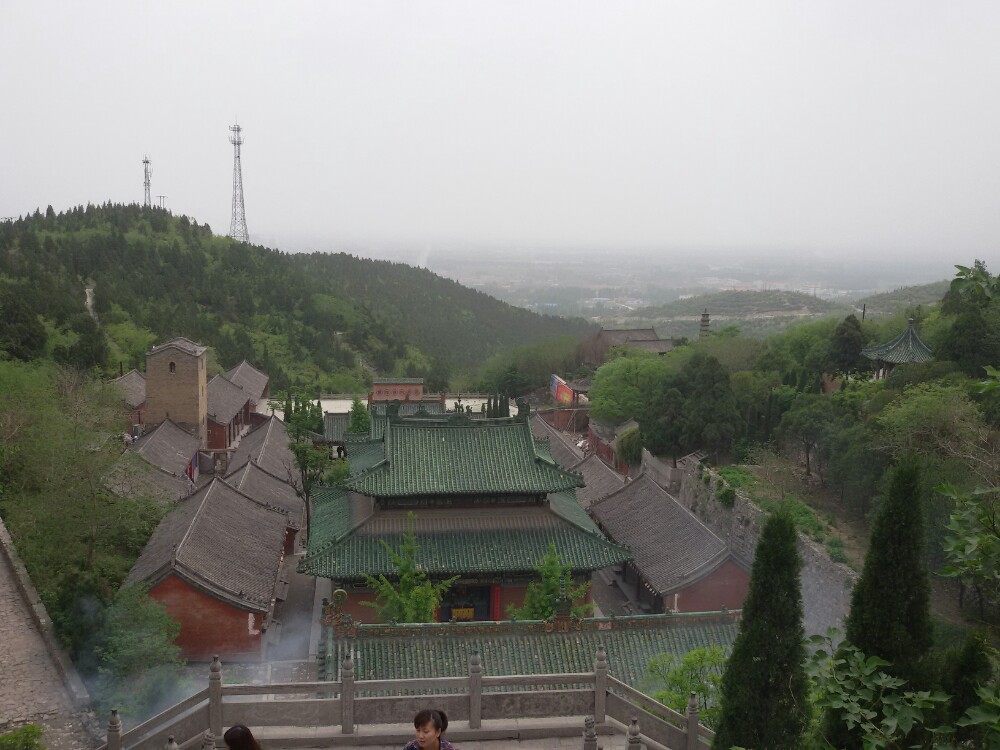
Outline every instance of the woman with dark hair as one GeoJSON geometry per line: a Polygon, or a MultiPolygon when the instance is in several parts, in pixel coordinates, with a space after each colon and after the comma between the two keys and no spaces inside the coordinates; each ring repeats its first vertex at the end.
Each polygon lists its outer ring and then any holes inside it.
{"type": "Polygon", "coordinates": [[[249,728],[244,725],[238,724],[228,729],[224,734],[223,738],[226,745],[230,750],[262,750],[259,744],[252,734],[249,728]]]}
{"type": "Polygon", "coordinates": [[[417,737],[405,746],[404,750],[459,750],[443,737],[448,725],[447,717],[443,711],[432,709],[426,709],[417,713],[413,721],[417,737]]]}

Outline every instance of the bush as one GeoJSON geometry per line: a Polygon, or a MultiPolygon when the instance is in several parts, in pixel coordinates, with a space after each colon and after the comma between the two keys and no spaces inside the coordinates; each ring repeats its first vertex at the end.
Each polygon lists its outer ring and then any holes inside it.
{"type": "Polygon", "coordinates": [[[730,509],[734,506],[736,494],[733,487],[721,480],[720,480],[716,495],[719,502],[725,507],[730,509]]]}
{"type": "Polygon", "coordinates": [[[717,473],[731,485],[736,488],[742,489],[753,485],[756,481],[756,477],[748,469],[737,466],[727,466],[718,468],[717,473]]]}
{"type": "Polygon", "coordinates": [[[40,742],[44,731],[38,726],[33,724],[29,724],[0,735],[0,750],[44,750],[45,746],[40,742]]]}
{"type": "Polygon", "coordinates": [[[826,550],[831,560],[838,563],[847,563],[847,558],[845,552],[843,539],[832,535],[826,544],[826,550]]]}

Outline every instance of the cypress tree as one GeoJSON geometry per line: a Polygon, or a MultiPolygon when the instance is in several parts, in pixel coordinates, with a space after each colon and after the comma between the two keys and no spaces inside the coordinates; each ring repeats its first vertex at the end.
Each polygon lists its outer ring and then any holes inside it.
{"type": "Polygon", "coordinates": [[[758,543],[740,629],[722,679],[720,694],[721,714],[713,746],[723,748],[738,746],[763,750],[798,750],[808,720],[807,679],[804,671],[805,651],[802,621],[803,612],[799,576],[802,562],[797,549],[794,523],[787,512],[779,512],[769,518],[763,529],[758,543]]]}
{"type": "Polygon", "coordinates": [[[914,459],[899,464],[893,472],[888,491],[876,512],[863,571],[852,595],[851,607],[846,624],[846,639],[868,655],[881,657],[893,664],[887,671],[905,679],[913,679],[915,664],[925,655],[932,644],[932,629],[929,606],[929,583],[924,560],[924,524],[921,503],[919,467],[914,459]]]}

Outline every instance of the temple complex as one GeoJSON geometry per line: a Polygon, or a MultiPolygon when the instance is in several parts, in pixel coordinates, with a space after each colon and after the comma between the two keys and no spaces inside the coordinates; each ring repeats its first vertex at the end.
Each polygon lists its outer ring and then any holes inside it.
{"type": "Polygon", "coordinates": [[[547,443],[533,439],[526,404],[521,403],[516,417],[474,420],[467,415],[432,415],[421,413],[405,418],[391,405],[385,417],[374,416],[369,436],[346,436],[352,474],[342,487],[326,487],[314,492],[312,525],[307,554],[299,567],[300,572],[331,579],[334,587],[349,591],[348,612],[355,621],[374,622],[375,610],[361,603],[375,598],[365,582],[366,576],[393,575],[396,569],[391,552],[399,549],[405,534],[412,531],[418,543],[417,562],[435,580],[459,577],[446,595],[438,613],[438,621],[502,620],[510,607],[522,607],[527,584],[536,577],[535,568],[551,546],[568,562],[579,582],[589,580],[591,572],[631,559],[629,551],[605,538],[577,500],[576,489],[583,486],[582,475],[561,469],[550,457],[547,443]]]}

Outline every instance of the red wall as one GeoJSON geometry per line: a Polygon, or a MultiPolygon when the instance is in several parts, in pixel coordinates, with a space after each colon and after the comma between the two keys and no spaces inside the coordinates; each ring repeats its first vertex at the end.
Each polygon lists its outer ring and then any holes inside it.
{"type": "Polygon", "coordinates": [[[565,409],[553,409],[538,412],[542,419],[560,431],[567,431],[582,432],[588,429],[589,425],[589,417],[587,409],[577,408],[569,408],[565,409]]]}
{"type": "Polygon", "coordinates": [[[226,427],[218,424],[211,420],[208,420],[208,429],[207,448],[210,450],[224,450],[228,448],[227,437],[227,431],[226,427]]]}
{"type": "Polygon", "coordinates": [[[262,661],[262,642],[261,627],[264,615],[242,610],[207,595],[175,575],[171,575],[150,590],[149,595],[165,606],[169,614],[180,623],[180,633],[176,642],[181,648],[183,658],[195,661],[210,661],[216,653],[224,661],[262,661]]]}
{"type": "MultiPolygon", "coordinates": [[[[348,598],[344,605],[344,612],[351,615],[354,621],[368,624],[380,622],[376,616],[376,612],[374,608],[361,604],[365,601],[374,601],[374,596],[371,592],[364,590],[356,590],[350,589],[348,593],[348,598]]],[[[516,609],[523,606],[525,593],[528,585],[503,585],[500,592],[500,611],[497,619],[503,620],[507,618],[507,607],[513,605],[516,609]]]]}
{"type": "Polygon", "coordinates": [[[421,400],[423,393],[423,384],[389,384],[380,384],[374,385],[370,397],[370,401],[415,400],[421,400]]]}
{"type": "MultiPolygon", "coordinates": [[[[741,609],[748,591],[749,575],[731,559],[711,574],[679,592],[677,598],[677,612],[695,612],[716,611],[724,607],[728,609],[741,609]]],[[[664,603],[666,608],[670,609],[674,608],[674,595],[668,595],[664,603]]]]}

